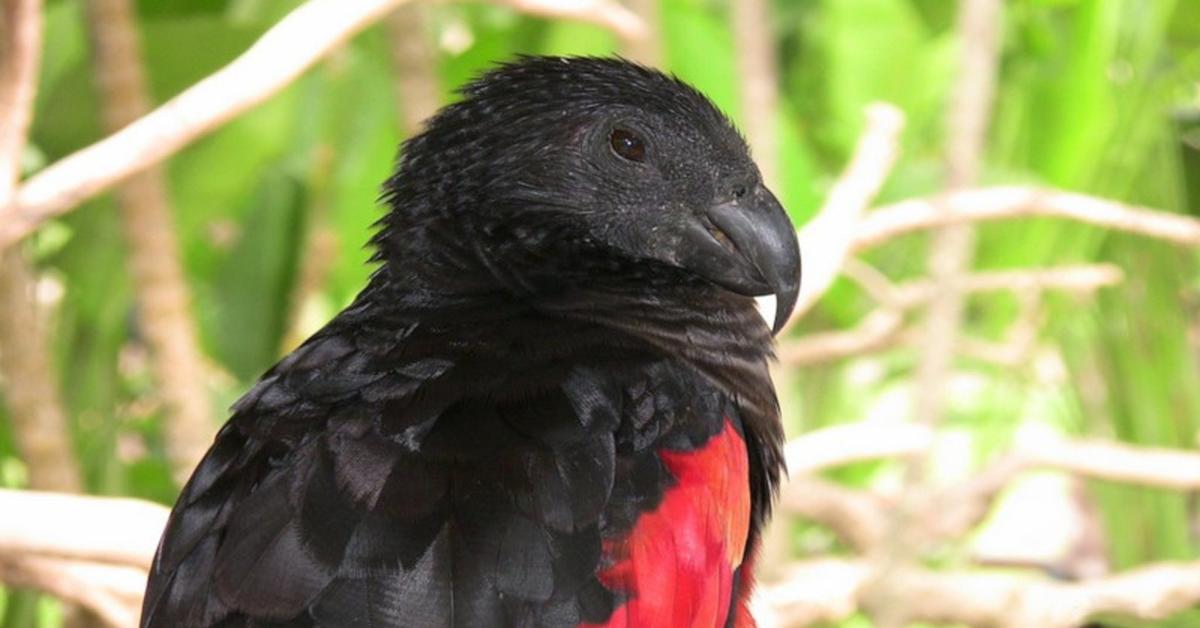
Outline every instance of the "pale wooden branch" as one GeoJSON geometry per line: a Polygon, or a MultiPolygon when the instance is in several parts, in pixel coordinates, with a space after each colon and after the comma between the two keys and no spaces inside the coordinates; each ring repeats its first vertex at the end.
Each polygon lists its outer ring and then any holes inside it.
{"type": "MultiPolygon", "coordinates": [[[[19,189],[12,202],[0,204],[0,249],[32,232],[42,222],[67,211],[127,177],[169,157],[181,148],[280,91],[327,53],[407,0],[359,0],[350,4],[339,0],[309,0],[284,17],[238,58],[118,132],[56,162],[29,179],[19,189]]],[[[495,0],[525,12],[594,22],[628,37],[641,36],[644,27],[634,14],[610,0],[495,0]]]]}
{"type": "Polygon", "coordinates": [[[736,60],[741,111],[741,124],[755,160],[767,185],[773,187],[778,186],[778,147],[775,117],[778,109],[778,66],[775,56],[774,34],[771,28],[770,3],[766,0],[740,0],[729,4],[734,42],[734,55],[736,60]]]}
{"type": "MultiPolygon", "coordinates": [[[[881,271],[860,258],[850,257],[844,262],[843,273],[847,278],[855,283],[871,298],[877,303],[890,309],[905,309],[911,306],[913,299],[910,295],[902,294],[897,285],[881,271]]],[[[922,291],[921,299],[925,296],[922,291]]]]}
{"type": "MultiPolygon", "coordinates": [[[[992,106],[999,58],[1001,0],[962,0],[958,5],[957,33],[961,58],[950,104],[947,111],[947,140],[945,156],[946,188],[951,191],[966,189],[975,184],[983,165],[983,152],[992,106]]],[[[963,331],[963,314],[966,298],[957,286],[973,264],[976,238],[974,224],[960,223],[941,227],[934,232],[928,251],[927,268],[935,289],[924,316],[921,332],[921,350],[918,354],[912,403],[913,416],[918,420],[936,426],[944,419],[946,400],[946,383],[953,371],[953,363],[963,331]]],[[[891,560],[899,568],[913,558],[903,528],[908,525],[902,515],[894,518],[895,532],[891,560]]],[[[885,565],[885,576],[879,580],[882,596],[890,599],[882,607],[878,620],[884,628],[896,625],[890,618],[891,609],[899,600],[891,596],[885,565]]],[[[911,486],[924,484],[927,459],[914,459],[906,470],[905,483],[911,486]]],[[[898,510],[905,511],[904,503],[898,510]]]]}
{"type": "Polygon", "coordinates": [[[637,15],[614,0],[499,0],[494,3],[510,6],[523,13],[558,19],[570,19],[595,24],[611,31],[623,40],[637,40],[649,36],[646,26],[637,15]]]}
{"type": "Polygon", "coordinates": [[[270,97],[290,83],[332,49],[406,0],[360,0],[351,4],[337,0],[311,0],[293,10],[234,61],[116,133],[53,164],[25,182],[18,191],[14,204],[0,211],[0,248],[22,237],[46,219],[62,213],[129,176],[165,159],[191,142],[270,97]]]}
{"type": "MultiPolygon", "coordinates": [[[[20,249],[0,250],[0,344],[0,383],[3,387],[17,446],[28,466],[30,483],[39,488],[67,491],[79,490],[80,478],[50,356],[50,340],[48,330],[41,319],[35,294],[36,273],[20,249]]],[[[5,0],[2,5],[3,15],[0,19],[0,105],[0,207],[11,198],[18,175],[19,157],[24,146],[31,118],[42,42],[42,16],[40,0],[5,0]]]]}
{"type": "Polygon", "coordinates": [[[781,343],[776,350],[777,358],[781,364],[789,366],[802,366],[878,352],[899,344],[905,339],[904,314],[894,310],[881,308],[869,314],[855,327],[845,330],[813,333],[797,339],[781,343]]]}
{"type": "Polygon", "coordinates": [[[859,606],[859,594],[869,581],[873,571],[866,560],[822,558],[802,561],[789,566],[778,584],[757,586],[752,594],[751,607],[759,628],[787,628],[839,621],[855,613],[859,606]]]}
{"type": "MultiPolygon", "coordinates": [[[[966,481],[948,487],[924,492],[912,515],[932,540],[958,538],[972,529],[987,515],[1000,492],[1021,474],[1037,470],[1052,470],[1092,479],[1173,490],[1190,491],[1200,490],[1200,454],[1189,451],[1144,447],[1101,441],[1062,439],[1039,444],[1019,446],[966,481]]],[[[780,506],[784,512],[800,515],[825,526],[858,550],[865,552],[881,538],[880,531],[889,502],[868,493],[824,485],[813,478],[825,470],[859,462],[882,459],[909,459],[927,451],[935,440],[935,430],[919,423],[857,422],[823,428],[790,440],[784,447],[790,478],[780,489],[780,506]]]]}
{"type": "MultiPolygon", "coordinates": [[[[934,493],[921,517],[922,525],[933,536],[944,539],[958,538],[970,531],[988,515],[997,496],[1021,474],[1038,470],[1054,470],[1082,478],[1171,490],[1188,491],[1200,490],[1200,454],[1189,451],[1128,445],[1103,441],[1063,439],[1046,443],[1019,446],[995,461],[966,481],[934,493]]],[[[857,430],[849,429],[846,436],[852,438],[857,430]]]]}
{"type": "Polygon", "coordinates": [[[1035,217],[1067,219],[1103,228],[1135,234],[1185,246],[1200,246],[1200,219],[1146,207],[1135,206],[1075,193],[1031,186],[1001,186],[948,193],[937,197],[912,199],[880,207],[862,215],[837,233],[820,234],[815,225],[820,215],[799,231],[805,263],[801,296],[796,310],[788,324],[792,325],[824,295],[842,269],[845,257],[838,258],[836,251],[846,249],[848,255],[862,252],[885,244],[904,235],[960,223],[974,223],[1035,217]],[[834,265],[822,262],[830,255],[839,261],[834,265]]]}
{"type": "MultiPolygon", "coordinates": [[[[71,445],[72,441],[51,358],[51,339],[36,297],[38,279],[34,268],[20,247],[0,248],[0,335],[0,385],[4,390],[17,448],[27,468],[29,485],[47,490],[74,491],[81,489],[81,475],[71,445]]],[[[42,8],[40,0],[3,0],[0,17],[0,208],[10,202],[20,175],[20,156],[25,146],[33,111],[42,42],[42,8]]],[[[74,628],[87,628],[97,623],[96,616],[78,612],[79,608],[67,607],[64,611],[64,625],[74,628]]],[[[37,573],[37,565],[23,564],[0,565],[0,572],[29,576],[37,573]]]]}
{"type": "Polygon", "coordinates": [[[0,584],[40,590],[88,609],[112,626],[131,627],[136,625],[148,570],[168,514],[164,506],[140,500],[124,498],[105,498],[44,492],[0,489],[0,511],[7,514],[0,518],[0,584]]]}
{"type": "Polygon", "coordinates": [[[1080,194],[1028,186],[1001,186],[950,193],[939,198],[907,200],[878,208],[866,214],[859,225],[851,249],[856,252],[875,247],[904,234],[962,222],[979,222],[1028,217],[1064,218],[1100,227],[1149,237],[1185,246],[1200,246],[1200,220],[1184,215],[1130,205],[1080,194]]]}
{"type": "Polygon", "coordinates": [[[45,490],[76,491],[81,488],[80,474],[72,446],[66,413],[61,403],[57,378],[51,361],[50,336],[35,295],[37,281],[35,271],[18,246],[0,252],[0,380],[17,449],[28,471],[29,486],[45,490]]]}
{"type": "Polygon", "coordinates": [[[147,574],[146,570],[125,566],[92,563],[37,556],[12,557],[0,555],[0,584],[42,591],[90,610],[109,625],[119,628],[132,628],[137,626],[147,574]]]}
{"type": "Polygon", "coordinates": [[[822,208],[798,233],[804,264],[800,294],[789,324],[800,319],[832,285],[852,249],[861,216],[886,180],[897,157],[899,138],[904,122],[903,114],[891,104],[876,103],[866,108],[866,129],[860,137],[850,162],[830,191],[822,208]]]}
{"type": "Polygon", "coordinates": [[[441,100],[437,66],[437,56],[430,30],[428,4],[418,2],[398,8],[389,14],[385,21],[388,38],[390,58],[393,68],[395,99],[399,115],[401,133],[406,137],[411,137],[420,131],[425,120],[436,112],[441,100]]]}
{"type": "Polygon", "coordinates": [[[662,43],[660,35],[661,12],[658,0],[627,0],[626,4],[630,11],[637,16],[644,26],[642,36],[634,38],[624,38],[621,45],[622,54],[628,58],[651,67],[661,66],[663,56],[662,43]]]}
{"type": "Polygon", "coordinates": [[[1088,440],[1064,440],[1035,446],[1023,446],[1014,453],[1025,459],[1028,467],[1056,469],[1082,476],[1122,483],[1189,491],[1200,490],[1200,453],[1162,448],[1140,447],[1111,442],[1088,440]]]}
{"type": "Polygon", "coordinates": [[[934,443],[935,432],[927,426],[912,423],[898,422],[885,423],[860,421],[835,425],[815,430],[789,440],[785,446],[785,457],[790,475],[797,477],[816,474],[826,470],[853,463],[880,459],[905,457],[925,450],[934,443]]]}
{"type": "Polygon", "coordinates": [[[29,485],[40,490],[76,491],[81,488],[80,473],[73,449],[66,413],[61,403],[56,375],[51,361],[50,336],[35,296],[36,278],[34,270],[18,246],[0,252],[0,379],[17,448],[28,471],[29,485]]]}
{"type": "Polygon", "coordinates": [[[895,120],[896,127],[888,134],[888,113],[883,118],[872,123],[872,115],[856,150],[854,159],[831,192],[821,211],[798,232],[805,264],[800,297],[788,326],[793,325],[824,295],[837,277],[849,256],[884,244],[906,234],[954,225],[1033,217],[1060,218],[1190,246],[1200,245],[1200,219],[1150,208],[1134,206],[1080,194],[1033,186],[1007,186],[951,191],[937,197],[912,199],[888,205],[863,213],[863,209],[886,178],[895,156],[895,137],[902,119],[895,120]],[[861,157],[862,168],[855,165],[861,157]]]}
{"type": "Polygon", "coordinates": [[[858,552],[864,554],[876,546],[883,535],[887,503],[872,492],[849,489],[834,483],[812,477],[797,476],[789,480],[785,490],[781,492],[778,506],[783,512],[803,518],[826,527],[845,543],[858,552]]]}
{"type": "MultiPolygon", "coordinates": [[[[1077,264],[1038,268],[980,272],[968,275],[961,279],[957,288],[965,293],[977,293],[1001,291],[1011,291],[1019,293],[1031,290],[1038,291],[1052,290],[1086,294],[1101,288],[1115,285],[1124,280],[1125,272],[1118,266],[1106,263],[1094,264],[1077,264]]],[[[901,307],[910,308],[918,306],[932,298],[935,286],[929,281],[922,279],[902,284],[896,288],[897,302],[901,307]]]]}
{"type": "Polygon", "coordinates": [[[0,489],[0,512],[9,513],[0,518],[0,555],[7,556],[33,555],[71,560],[129,566],[148,570],[169,511],[163,506],[139,499],[97,497],[47,492],[0,489]]]}
{"type": "MultiPolygon", "coordinates": [[[[217,426],[208,395],[205,361],[199,344],[197,327],[191,306],[191,291],[184,274],[174,227],[165,171],[159,167],[152,167],[125,180],[115,190],[138,307],[138,322],[152,355],[152,369],[165,410],[164,442],[173,477],[182,485],[210,445],[217,426]]],[[[93,63],[106,129],[114,133],[151,109],[131,0],[89,0],[86,4],[90,34],[94,49],[93,63]]]]}
{"type": "Polygon", "coordinates": [[[817,479],[817,475],[823,471],[852,463],[881,459],[905,458],[927,450],[934,441],[934,432],[926,426],[912,423],[898,423],[859,422],[835,425],[810,432],[789,441],[784,448],[789,477],[780,489],[779,506],[782,512],[803,517],[828,528],[851,547],[864,554],[877,545],[884,532],[887,505],[882,498],[869,492],[849,489],[817,479]]]}
{"type": "MultiPolygon", "coordinates": [[[[1013,473],[1033,469],[1051,469],[1089,478],[1175,490],[1200,490],[1200,453],[1176,449],[1139,446],[1106,441],[1064,438],[1033,445],[1020,445],[1008,454],[1016,460],[1013,473]]],[[[917,454],[932,445],[935,435],[933,428],[915,423],[884,423],[860,421],[820,429],[789,440],[784,447],[789,473],[797,476],[814,474],[843,465],[875,459],[901,458],[917,454]]],[[[1014,462],[1002,462],[1001,466],[1010,467],[1014,462]]]]}
{"type": "MultiPolygon", "coordinates": [[[[1004,338],[997,342],[968,336],[960,337],[958,353],[963,356],[1009,368],[1018,369],[1030,363],[1032,357],[1038,346],[1037,341],[1044,317],[1044,289],[1028,286],[1013,290],[1019,306],[1016,319],[1009,327],[1004,338]]],[[[1113,283],[1119,282],[1122,275],[1118,272],[1113,278],[1113,283]]]]}
{"type": "MultiPolygon", "coordinates": [[[[872,353],[917,340],[919,336],[905,326],[905,317],[908,312],[929,302],[935,294],[934,285],[930,280],[915,280],[897,286],[862,262],[848,261],[848,276],[857,281],[881,306],[869,314],[853,329],[813,333],[800,338],[783,341],[776,350],[780,363],[792,366],[806,365],[872,353]]],[[[957,289],[964,294],[1008,290],[1016,292],[1058,290],[1079,293],[1087,293],[1121,282],[1125,275],[1119,267],[1109,264],[1091,264],[1032,269],[981,272],[958,279],[957,289]]],[[[964,345],[967,350],[976,349],[977,345],[964,345]]]]}
{"type": "Polygon", "coordinates": [[[19,173],[20,156],[25,144],[36,92],[42,40],[41,0],[5,0],[0,7],[4,14],[0,18],[0,48],[4,53],[0,58],[0,202],[7,202],[14,182],[19,173]]]}
{"type": "Polygon", "coordinates": [[[998,495],[1021,474],[1030,470],[1027,460],[1019,456],[1008,455],[989,465],[969,479],[943,489],[930,491],[925,506],[919,516],[922,528],[928,531],[931,537],[943,539],[959,539],[977,526],[992,510],[998,495]]]}
{"type": "MultiPolygon", "coordinates": [[[[901,621],[945,622],[1008,628],[1074,628],[1103,613],[1146,620],[1160,620],[1200,603],[1200,562],[1161,563],[1106,577],[1072,583],[1062,583],[1009,574],[974,571],[936,572],[914,568],[898,573],[893,581],[897,594],[920,603],[904,604],[901,621]]],[[[879,575],[868,561],[828,559],[801,563],[793,567],[784,583],[758,588],[753,606],[759,611],[761,628],[783,628],[844,619],[864,604],[869,583],[879,575]]]]}

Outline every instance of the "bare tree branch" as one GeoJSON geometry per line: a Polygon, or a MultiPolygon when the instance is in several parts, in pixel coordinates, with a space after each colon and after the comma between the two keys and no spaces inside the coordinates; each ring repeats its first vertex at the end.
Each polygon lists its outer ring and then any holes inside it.
{"type": "Polygon", "coordinates": [[[1160,448],[1138,447],[1111,442],[1063,440],[1064,441],[1020,448],[1015,454],[1024,458],[1027,466],[1060,470],[1083,476],[1123,483],[1181,490],[1200,490],[1200,453],[1160,448]]]}
{"type": "Polygon", "coordinates": [[[74,603],[91,611],[109,625],[119,628],[131,628],[137,625],[147,573],[141,569],[125,566],[91,563],[36,556],[9,557],[0,555],[0,584],[43,591],[63,600],[74,603]]]}
{"type": "Polygon", "coordinates": [[[0,517],[0,556],[34,555],[71,560],[130,566],[148,570],[169,511],[161,505],[139,499],[98,497],[49,492],[0,489],[0,511],[20,515],[0,517]]]}
{"type": "MultiPolygon", "coordinates": [[[[915,280],[898,286],[861,262],[852,262],[848,267],[848,275],[859,282],[882,306],[866,316],[852,329],[808,334],[803,337],[782,342],[776,351],[780,363],[795,366],[817,363],[876,352],[902,344],[916,342],[920,336],[905,326],[905,313],[929,302],[935,294],[933,282],[926,280],[915,280]]],[[[1003,290],[1028,291],[1065,290],[1075,292],[1088,292],[1120,282],[1124,276],[1120,268],[1109,264],[1076,265],[1038,269],[983,272],[961,278],[958,288],[963,294],[1003,290]]],[[[960,349],[969,350],[978,349],[977,345],[966,343],[960,349]]]]}
{"type": "MultiPolygon", "coordinates": [[[[924,569],[907,569],[893,580],[898,594],[921,603],[905,605],[901,621],[945,622],[1008,628],[1071,628],[1085,624],[1100,613],[1158,621],[1200,603],[1200,562],[1162,563],[1111,576],[1074,583],[1062,583],[1009,574],[969,571],[935,573],[924,569]]],[[[762,628],[800,626],[846,618],[864,604],[869,582],[879,576],[868,561],[829,559],[798,564],[790,571],[785,584],[758,588],[754,605],[762,617],[771,617],[772,623],[760,622],[762,628]]]]}
{"type": "Polygon", "coordinates": [[[663,57],[662,44],[660,35],[660,11],[659,0],[627,0],[626,4],[631,12],[644,24],[643,36],[632,38],[625,37],[622,42],[622,53],[630,59],[651,67],[656,67],[662,64],[663,57]]]}
{"type": "Polygon", "coordinates": [[[779,506],[783,511],[801,517],[829,528],[845,543],[860,553],[866,553],[876,546],[883,535],[886,521],[884,501],[873,493],[848,489],[834,483],[810,477],[797,477],[790,479],[785,491],[781,491],[779,506]]]}
{"type": "Polygon", "coordinates": [[[947,192],[939,197],[908,200],[862,212],[885,179],[896,156],[896,141],[902,120],[889,104],[869,109],[867,129],[861,137],[853,159],[831,192],[820,212],[798,232],[805,263],[801,293],[789,326],[799,320],[825,293],[837,277],[849,255],[882,245],[903,235],[952,225],[1029,217],[1063,218],[1185,245],[1200,245],[1200,220],[1155,209],[1133,206],[1080,194],[1027,186],[1006,186],[947,192]]]}
{"type": "Polygon", "coordinates": [[[1133,206],[1080,194],[1027,186],[1002,186],[954,192],[935,198],[912,199],[877,208],[852,221],[850,227],[824,233],[816,226],[825,214],[826,209],[799,231],[805,262],[805,272],[800,299],[788,326],[793,324],[824,295],[842,268],[844,256],[838,258],[837,251],[848,250],[848,254],[858,253],[887,243],[903,235],[959,223],[972,223],[1033,217],[1063,218],[1100,227],[1144,236],[1186,246],[1200,246],[1200,219],[1146,207],[1133,206]],[[837,259],[836,264],[824,263],[827,258],[837,259]]]}
{"type": "Polygon", "coordinates": [[[850,329],[809,334],[803,337],[781,343],[776,350],[777,358],[782,365],[801,366],[879,352],[902,343],[905,338],[904,315],[899,311],[881,308],[866,316],[859,324],[850,329]]]}
{"type": "Polygon", "coordinates": [[[778,111],[778,72],[769,3],[765,0],[740,0],[729,4],[735,44],[734,48],[739,80],[742,125],[752,152],[768,186],[778,185],[778,149],[775,117],[778,111]]]}
{"type": "Polygon", "coordinates": [[[756,587],[751,602],[751,608],[760,628],[787,628],[841,620],[855,613],[859,606],[860,593],[870,579],[872,572],[868,561],[830,558],[808,560],[790,565],[779,584],[756,587]]]}
{"type": "MultiPolygon", "coordinates": [[[[1020,463],[1010,472],[1034,469],[1054,469],[1080,476],[1116,482],[1178,490],[1200,490],[1200,453],[1184,450],[1138,446],[1097,440],[1075,440],[1065,438],[1035,445],[1021,445],[1009,454],[1020,463]]],[[[917,454],[930,446],[936,434],[932,428],[915,423],[883,423],[860,421],[820,429],[789,440],[785,447],[785,455],[790,473],[797,476],[814,474],[846,464],[884,458],[901,458],[917,454]]],[[[1012,467],[1012,462],[1001,462],[999,466],[1012,467]]]]}
{"type": "Polygon", "coordinates": [[[649,36],[646,26],[638,16],[614,0],[496,0],[498,4],[508,5],[521,12],[552,18],[570,19],[591,23],[608,29],[624,40],[636,40],[649,36]]]}
{"type": "Polygon", "coordinates": [[[285,87],[326,53],[406,0],[361,0],[350,4],[336,0],[311,0],[293,10],[237,59],[116,133],[53,164],[25,182],[18,191],[14,204],[0,212],[0,248],[22,237],[46,219],[62,213],[125,178],[165,159],[192,141],[261,102],[285,87]]]}
{"type": "MultiPolygon", "coordinates": [[[[184,483],[211,443],[216,427],[207,389],[204,359],[199,345],[197,328],[191,306],[191,291],[185,278],[175,234],[165,173],[157,166],[126,179],[116,191],[140,315],[138,321],[151,350],[153,371],[165,408],[164,441],[173,476],[180,484],[184,483]]],[[[93,63],[107,131],[114,133],[150,110],[131,0],[88,0],[89,30],[94,50],[93,63]]]]}
{"type": "MultiPolygon", "coordinates": [[[[1041,291],[1054,290],[1081,293],[1089,293],[1101,288],[1115,285],[1124,280],[1125,274],[1121,268],[1111,263],[1066,265],[1042,268],[979,272],[967,276],[960,281],[959,289],[965,293],[977,293],[999,291],[1023,292],[1028,290],[1041,291]]],[[[934,295],[934,286],[930,281],[922,279],[899,285],[896,290],[901,307],[911,308],[929,301],[934,295]]]]}
{"type": "MultiPolygon", "coordinates": [[[[17,445],[29,470],[30,485],[40,488],[64,491],[79,490],[79,474],[50,356],[50,342],[47,328],[40,319],[35,296],[35,277],[33,269],[18,248],[0,251],[0,326],[0,375],[17,445]]],[[[42,41],[42,16],[40,0],[4,0],[0,30],[0,45],[5,49],[0,61],[0,205],[7,203],[13,193],[18,174],[18,166],[31,119],[42,41]]]]}
{"type": "Polygon", "coordinates": [[[0,252],[0,342],[0,378],[16,444],[28,471],[30,486],[44,490],[75,491],[81,489],[80,474],[73,450],[65,411],[61,404],[56,376],[51,360],[49,331],[42,318],[35,295],[36,283],[34,271],[18,246],[0,252]]]}
{"type": "Polygon", "coordinates": [[[854,422],[835,425],[810,432],[789,440],[785,447],[785,456],[789,473],[794,476],[813,475],[825,470],[848,464],[884,458],[906,457],[927,449],[933,442],[935,434],[929,427],[919,424],[900,422],[890,423],[854,422]]]}
{"type": "MultiPolygon", "coordinates": [[[[1033,470],[1053,470],[1081,477],[1181,491],[1200,490],[1200,454],[1188,451],[1133,446],[1099,441],[1062,439],[1053,442],[1018,447],[963,483],[923,492],[912,506],[913,518],[931,538],[952,539],[967,533],[989,513],[996,497],[1020,475],[1033,470]]],[[[935,438],[935,430],[917,423],[858,422],[831,426],[790,440],[784,450],[791,479],[780,488],[780,508],[826,526],[863,553],[879,540],[887,504],[877,496],[828,485],[812,478],[822,471],[863,461],[891,458],[912,458],[929,449],[935,438]]]]}
{"type": "MultiPolygon", "coordinates": [[[[965,336],[959,340],[958,353],[963,356],[1015,369],[1023,368],[1031,363],[1031,358],[1038,347],[1038,338],[1044,316],[1044,289],[1034,286],[1025,286],[1014,290],[1018,306],[1017,318],[1009,327],[1002,340],[995,342],[985,339],[965,336]]],[[[1112,284],[1121,281],[1122,274],[1118,271],[1112,278],[1112,284]]],[[[1101,282],[1110,279],[1101,277],[1101,282]]],[[[1095,287],[1106,284],[1091,284],[1095,287]]]]}
{"type": "MultiPolygon", "coordinates": [[[[788,328],[801,319],[830,287],[847,259],[860,217],[885,181],[897,157],[899,138],[904,121],[902,112],[890,104],[876,103],[865,108],[866,128],[860,137],[850,161],[833,187],[818,214],[799,231],[798,237],[805,262],[804,275],[797,303],[781,337],[786,337],[788,328]]],[[[893,343],[904,324],[903,313],[882,310],[868,317],[854,330],[821,334],[779,345],[778,351],[779,366],[773,369],[773,378],[779,379],[779,369],[841,356],[852,355],[881,349],[893,343]]],[[[765,577],[778,576],[778,568],[789,542],[789,535],[783,522],[768,528],[764,539],[768,555],[776,558],[765,562],[765,577]]],[[[866,529],[864,524],[860,526],[845,525],[842,535],[849,540],[857,537],[855,529],[866,529]]],[[[788,387],[783,387],[780,400],[782,410],[788,411],[788,387]]],[[[816,519],[819,513],[809,511],[808,516],[816,519]]],[[[835,528],[837,523],[826,522],[835,528]]],[[[828,511],[842,514],[846,511],[828,511]]]]}
{"type": "Polygon", "coordinates": [[[36,83],[41,51],[42,37],[41,1],[37,0],[5,0],[2,6],[3,14],[0,23],[0,43],[5,54],[0,59],[0,114],[0,165],[0,199],[7,202],[15,179],[19,174],[20,156],[25,144],[37,87],[36,83]]]}
{"type": "MultiPolygon", "coordinates": [[[[1001,5],[999,0],[960,0],[957,28],[961,59],[952,102],[948,112],[948,138],[945,160],[948,191],[962,190],[974,185],[982,166],[982,156],[995,88],[995,77],[999,53],[1001,5]]],[[[962,223],[941,227],[936,232],[930,246],[928,267],[936,292],[926,313],[922,342],[917,368],[913,404],[914,417],[936,426],[943,418],[945,399],[944,389],[957,348],[965,299],[958,287],[959,279],[969,271],[974,256],[975,236],[973,224],[962,223]]],[[[916,464],[911,469],[910,480],[920,482],[924,465],[916,464]]]]}
{"type": "Polygon", "coordinates": [[[1048,443],[1020,446],[993,462],[967,481],[936,492],[930,497],[929,504],[922,516],[923,526],[935,536],[946,539],[958,538],[967,533],[983,520],[991,510],[996,497],[1021,474],[1037,470],[1053,470],[1083,478],[1171,490],[1190,491],[1200,490],[1200,453],[1162,448],[1138,447],[1103,441],[1062,439],[1048,443]]]}
{"type": "Polygon", "coordinates": [[[852,247],[852,251],[860,251],[880,245],[904,234],[955,223],[991,221],[1025,217],[1049,217],[1070,219],[1099,227],[1141,235],[1187,246],[1200,245],[1200,220],[1183,215],[1142,207],[1133,206],[1080,194],[1025,186],[1005,186],[954,192],[937,199],[913,199],[881,207],[867,214],[860,223],[852,247]]]}
{"type": "Polygon", "coordinates": [[[424,121],[436,111],[441,101],[441,97],[437,72],[437,57],[429,26],[429,6],[421,1],[408,5],[399,7],[388,15],[385,21],[394,76],[395,98],[400,115],[400,130],[405,137],[410,137],[419,132],[424,121]]]}
{"type": "MultiPolygon", "coordinates": [[[[53,366],[49,331],[39,310],[36,272],[20,247],[0,248],[0,314],[0,385],[4,390],[17,447],[28,470],[28,481],[31,486],[48,490],[75,491],[81,489],[81,475],[74,454],[70,432],[60,398],[56,374],[53,366]]],[[[42,42],[42,8],[40,0],[4,0],[0,16],[0,206],[10,203],[20,172],[20,156],[25,146],[33,111],[42,42]]],[[[98,622],[96,617],[69,606],[65,610],[64,625],[74,628],[85,628],[98,622]]],[[[30,576],[36,574],[38,566],[22,562],[6,565],[0,563],[0,573],[30,576]]]]}
{"type": "MultiPolygon", "coordinates": [[[[0,248],[4,248],[33,231],[42,222],[67,211],[127,177],[165,159],[199,137],[258,104],[285,87],[329,51],[408,0],[359,0],[350,4],[340,0],[310,0],[289,13],[237,59],[118,132],[55,163],[30,178],[19,189],[12,203],[0,204],[0,248]]],[[[640,36],[644,27],[634,14],[609,0],[495,0],[519,10],[550,16],[590,21],[612,29],[625,36],[640,36]]]]}
{"type": "Polygon", "coordinates": [[[168,513],[166,508],[146,501],[122,498],[103,498],[57,493],[0,489],[0,511],[10,514],[0,518],[0,583],[43,591],[88,609],[112,626],[136,626],[147,572],[168,513]]]}
{"type": "Polygon", "coordinates": [[[876,103],[866,108],[866,129],[860,137],[851,160],[831,190],[818,214],[799,231],[798,236],[804,260],[804,275],[798,300],[789,323],[797,321],[814,305],[833,283],[852,249],[861,216],[886,180],[897,157],[899,137],[904,123],[903,113],[890,104],[876,103]]]}

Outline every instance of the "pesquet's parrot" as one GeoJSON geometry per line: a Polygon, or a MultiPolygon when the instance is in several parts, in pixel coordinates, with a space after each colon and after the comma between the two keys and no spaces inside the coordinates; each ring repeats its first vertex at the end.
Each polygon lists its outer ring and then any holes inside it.
{"type": "Polygon", "coordinates": [[[796,235],[782,206],[766,188],[741,136],[709,100],[679,80],[622,60],[527,56],[482,75],[403,146],[395,174],[383,186],[388,211],[372,241],[377,269],[357,299],[299,348],[276,364],[238,403],[176,503],[149,576],[142,627],[588,627],[705,628],[755,625],[747,609],[754,552],[783,467],[777,400],[768,374],[772,331],[756,311],[753,296],[776,294],[775,331],[787,319],[798,293],[800,264],[796,235]]]}

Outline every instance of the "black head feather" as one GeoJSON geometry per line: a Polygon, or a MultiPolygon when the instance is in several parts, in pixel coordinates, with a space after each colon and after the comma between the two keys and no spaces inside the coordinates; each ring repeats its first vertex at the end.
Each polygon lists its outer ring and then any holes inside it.
{"type": "Polygon", "coordinates": [[[747,295],[795,288],[790,269],[781,287],[765,275],[780,261],[798,268],[794,237],[783,213],[767,190],[740,134],[712,102],[684,82],[650,69],[618,59],[527,57],[488,72],[461,90],[462,100],[431,118],[425,130],[404,145],[396,174],[386,183],[384,196],[391,209],[375,239],[381,261],[404,266],[417,259],[443,272],[439,280],[481,289],[498,288],[529,295],[614,277],[636,282],[709,280],[747,295]],[[751,207],[739,213],[774,212],[786,230],[767,264],[750,259],[759,236],[737,233],[745,228],[725,223],[712,210],[743,201],[751,207]],[[736,263],[750,267],[745,274],[725,276],[736,263]]]}

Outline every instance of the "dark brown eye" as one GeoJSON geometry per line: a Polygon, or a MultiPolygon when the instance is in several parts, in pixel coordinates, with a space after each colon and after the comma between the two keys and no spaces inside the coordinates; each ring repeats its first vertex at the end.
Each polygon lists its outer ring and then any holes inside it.
{"type": "Polygon", "coordinates": [[[612,131],[609,138],[611,148],[616,154],[624,159],[635,162],[640,162],[644,160],[645,156],[645,146],[643,141],[636,135],[632,132],[627,130],[618,128],[612,131]]]}

